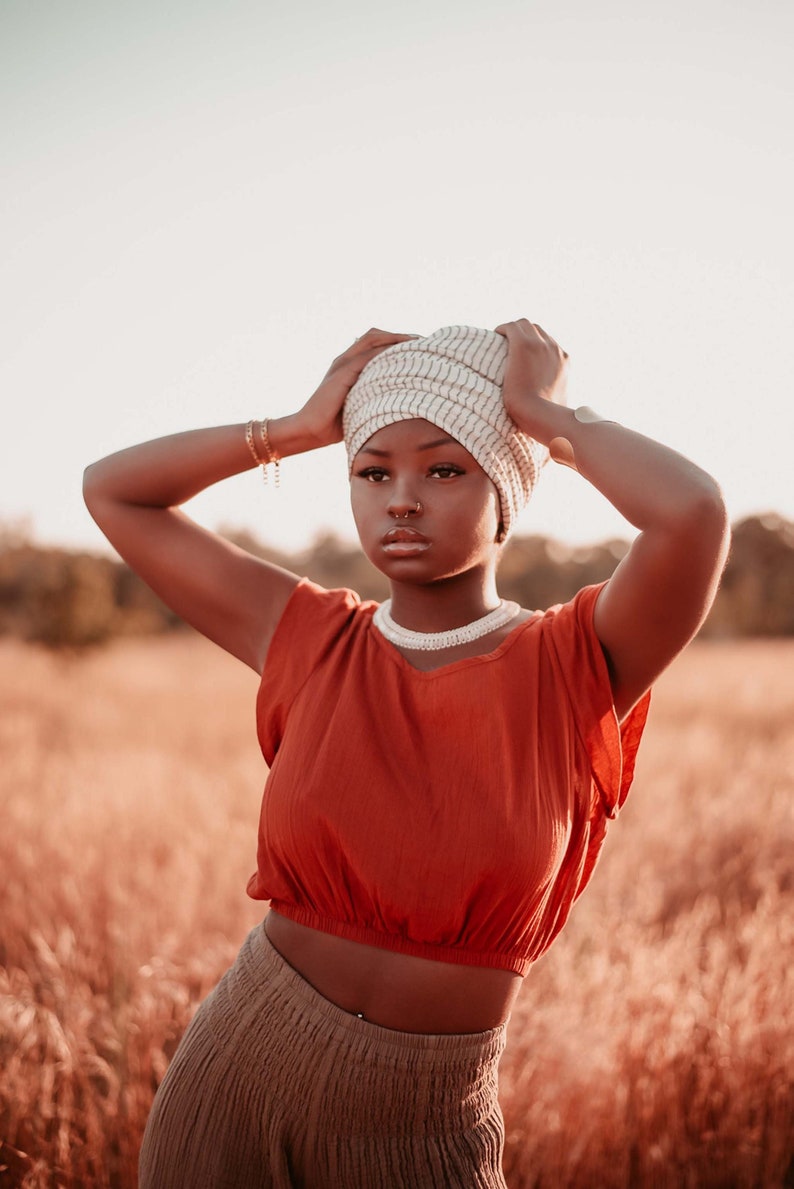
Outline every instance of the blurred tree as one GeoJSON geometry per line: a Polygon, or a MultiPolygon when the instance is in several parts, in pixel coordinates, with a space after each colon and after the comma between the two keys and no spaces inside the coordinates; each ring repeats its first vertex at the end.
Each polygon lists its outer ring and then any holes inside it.
{"type": "MultiPolygon", "coordinates": [[[[32,545],[23,526],[0,527],[0,634],[11,634],[50,645],[79,647],[100,643],[116,635],[152,633],[184,626],[125,564],[110,558],[32,545]]],[[[732,550],[715,605],[702,631],[705,636],[794,635],[794,524],[771,514],[744,520],[735,527],[732,550]]],[[[569,600],[581,587],[607,579],[629,546],[618,540],[573,550],[541,536],[512,538],[506,545],[500,569],[501,593],[531,608],[543,608],[569,600]]],[[[332,532],[321,534],[303,554],[291,556],[265,546],[246,530],[221,529],[226,537],[253,554],[311,578],[325,587],[352,586],[364,599],[382,600],[388,593],[387,583],[358,547],[344,543],[332,532]]]]}
{"type": "Polygon", "coordinates": [[[627,542],[614,541],[586,548],[570,549],[543,536],[512,538],[506,546],[499,570],[499,587],[503,595],[533,609],[543,609],[569,600],[581,587],[605,581],[609,577],[628,548],[627,542]]]}
{"type": "Polygon", "coordinates": [[[343,543],[333,532],[327,532],[318,537],[308,551],[299,558],[294,560],[293,569],[305,574],[320,585],[330,588],[347,587],[356,590],[363,599],[374,599],[380,601],[388,596],[388,581],[368,560],[360,547],[343,543]]]}
{"type": "Polygon", "coordinates": [[[731,552],[714,607],[703,631],[707,636],[786,636],[794,634],[794,524],[775,514],[768,514],[763,516],[748,518],[734,526],[731,552]]]}
{"type": "Polygon", "coordinates": [[[19,544],[8,548],[0,548],[0,634],[10,634],[54,647],[80,647],[101,643],[114,636],[125,634],[147,634],[173,627],[180,622],[124,564],[105,557],[19,544]]]}

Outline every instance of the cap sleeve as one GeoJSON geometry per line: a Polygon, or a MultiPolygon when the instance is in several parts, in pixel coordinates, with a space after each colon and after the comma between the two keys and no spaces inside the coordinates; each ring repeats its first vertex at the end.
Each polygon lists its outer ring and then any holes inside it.
{"type": "Polygon", "coordinates": [[[577,732],[585,748],[591,767],[593,781],[607,817],[615,818],[626,799],[633,777],[637,751],[644,728],[650,701],[650,691],[646,692],[620,724],[615,709],[606,659],[594,628],[594,610],[597,599],[606,582],[583,588],[570,602],[550,609],[545,614],[543,622],[544,634],[552,661],[565,686],[577,732]]]}
{"type": "Polygon", "coordinates": [[[282,738],[290,708],[303,686],[322,659],[347,631],[362,608],[361,600],[354,591],[346,589],[327,590],[306,578],[302,578],[293,590],[277,625],[267,654],[257,697],[257,732],[262,751],[268,766],[272,764],[282,738]]]}

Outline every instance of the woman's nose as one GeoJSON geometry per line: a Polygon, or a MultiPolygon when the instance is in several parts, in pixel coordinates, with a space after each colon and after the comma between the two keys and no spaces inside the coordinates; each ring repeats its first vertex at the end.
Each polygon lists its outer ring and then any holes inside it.
{"type": "Polygon", "coordinates": [[[388,509],[389,515],[396,519],[413,517],[419,515],[422,510],[421,501],[402,498],[396,498],[391,500],[388,509]]]}

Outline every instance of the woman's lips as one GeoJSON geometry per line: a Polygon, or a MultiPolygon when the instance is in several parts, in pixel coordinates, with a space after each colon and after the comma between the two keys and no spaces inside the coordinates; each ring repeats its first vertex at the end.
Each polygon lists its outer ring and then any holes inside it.
{"type": "Polygon", "coordinates": [[[400,555],[405,556],[425,551],[430,545],[429,540],[416,530],[405,527],[391,529],[382,539],[382,546],[385,551],[393,555],[400,555]]]}

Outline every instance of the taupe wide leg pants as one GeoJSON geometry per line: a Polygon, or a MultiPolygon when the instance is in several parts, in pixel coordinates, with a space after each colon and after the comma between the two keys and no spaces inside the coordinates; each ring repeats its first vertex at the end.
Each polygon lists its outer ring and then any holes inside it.
{"type": "Polygon", "coordinates": [[[140,1156],[140,1189],[426,1189],[505,1189],[501,1161],[504,1133],[497,1097],[497,1067],[505,1041],[506,1025],[477,1035],[424,1035],[387,1030],[345,1012],[322,997],[280,957],[260,924],[249,934],[236,961],[198,1011],[185,1034],[153,1103],[140,1156]]]}

